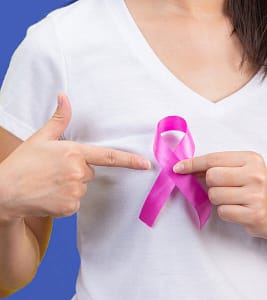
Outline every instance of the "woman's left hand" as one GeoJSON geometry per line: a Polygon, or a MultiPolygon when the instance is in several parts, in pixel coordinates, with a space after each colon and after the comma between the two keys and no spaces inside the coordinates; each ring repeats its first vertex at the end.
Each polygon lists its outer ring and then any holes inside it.
{"type": "Polygon", "coordinates": [[[205,174],[206,183],[208,188],[208,196],[212,204],[216,205],[218,214],[222,220],[241,224],[248,234],[255,237],[259,237],[267,239],[267,169],[263,157],[258,153],[251,151],[231,151],[227,152],[222,152],[212,153],[205,155],[188,159],[181,161],[174,166],[174,172],[181,174],[196,173],[201,173],[205,174]]]}

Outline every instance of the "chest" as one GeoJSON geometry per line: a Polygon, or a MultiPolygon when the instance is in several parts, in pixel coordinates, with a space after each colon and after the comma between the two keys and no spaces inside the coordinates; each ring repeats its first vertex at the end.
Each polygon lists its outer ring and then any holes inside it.
{"type": "MultiPolygon", "coordinates": [[[[136,29],[136,25],[127,19],[123,32],[119,31],[121,27],[110,27],[108,36],[113,38],[107,39],[106,31],[95,40],[89,40],[88,44],[83,44],[84,50],[81,54],[79,44],[67,54],[67,58],[69,86],[69,95],[72,102],[73,112],[72,122],[66,133],[66,138],[80,142],[119,148],[123,150],[131,151],[146,155],[146,151],[152,152],[154,135],[157,123],[162,118],[168,115],[178,115],[186,119],[195,140],[198,154],[216,151],[235,150],[252,150],[265,151],[266,139],[262,129],[267,127],[266,112],[266,82],[263,86],[257,78],[234,93],[215,104],[180,80],[161,60],[143,37],[136,29]]],[[[189,62],[189,57],[185,63],[179,56],[186,53],[185,49],[177,50],[179,54],[174,56],[180,62],[178,65],[189,62]]],[[[188,70],[193,74],[199,70],[192,65],[188,70]]],[[[210,81],[214,78],[210,76],[204,80],[210,81]]],[[[160,37],[158,45],[162,45],[160,37]]],[[[164,34],[159,32],[161,38],[164,34]]],[[[202,49],[201,53],[207,53],[202,49]]],[[[199,74],[198,78],[203,78],[199,74]]]]}
{"type": "Polygon", "coordinates": [[[246,61],[241,67],[243,52],[242,47],[236,35],[232,33],[233,29],[228,19],[224,17],[196,19],[179,15],[164,15],[164,13],[155,16],[151,13],[138,9],[138,4],[130,0],[126,2],[129,10],[144,38],[144,43],[146,43],[156,55],[158,60],[177,78],[193,90],[199,94],[213,102],[217,102],[238,90],[248,82],[255,72],[246,61]]]}
{"type": "Polygon", "coordinates": [[[203,98],[172,77],[172,80],[165,76],[161,77],[159,73],[152,72],[137,60],[129,58],[127,64],[118,64],[117,58],[107,62],[104,57],[101,65],[105,66],[106,73],[101,72],[99,67],[93,68],[88,67],[83,69],[76,64],[70,65],[70,96],[72,100],[73,114],[71,124],[66,133],[66,138],[83,143],[88,143],[110,147],[114,147],[124,150],[136,152],[144,155],[148,153],[152,154],[154,136],[157,123],[160,119],[169,115],[178,115],[186,119],[195,141],[197,154],[202,154],[210,152],[232,150],[251,150],[267,153],[266,148],[267,141],[264,131],[267,126],[266,112],[267,108],[264,86],[252,83],[227,99],[215,104],[203,98]],[[74,80],[73,75],[78,67],[81,73],[81,80],[74,80]]]}

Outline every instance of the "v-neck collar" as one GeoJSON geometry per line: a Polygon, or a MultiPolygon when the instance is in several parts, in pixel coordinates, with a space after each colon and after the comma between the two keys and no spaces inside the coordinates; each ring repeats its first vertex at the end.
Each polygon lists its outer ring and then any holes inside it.
{"type": "Polygon", "coordinates": [[[142,62],[144,66],[150,69],[151,73],[159,79],[168,84],[170,89],[181,94],[181,90],[186,94],[191,96],[190,98],[198,102],[200,102],[207,107],[218,107],[226,105],[231,102],[235,102],[235,104],[243,99],[251,91],[255,91],[255,84],[260,84],[262,76],[262,71],[260,71],[253,76],[245,85],[236,91],[220,100],[216,102],[210,100],[199,94],[188,86],[172,73],[166,65],[161,60],[149,44],[136,23],[124,0],[105,0],[107,6],[108,6],[121,33],[126,40],[129,47],[134,53],[142,62]]]}

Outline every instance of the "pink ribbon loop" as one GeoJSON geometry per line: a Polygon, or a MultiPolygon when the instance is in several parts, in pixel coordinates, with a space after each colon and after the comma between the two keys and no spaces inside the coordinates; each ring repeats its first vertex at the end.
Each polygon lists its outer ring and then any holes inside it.
{"type": "Polygon", "coordinates": [[[190,174],[175,174],[173,171],[173,167],[178,161],[193,157],[195,150],[195,145],[192,137],[186,122],[182,117],[176,116],[168,116],[159,121],[154,141],[154,154],[161,167],[161,171],[143,205],[139,218],[150,227],[153,225],[158,215],[174,188],[177,187],[195,209],[199,218],[199,225],[200,229],[206,224],[211,212],[211,205],[206,192],[194,176],[190,174]],[[177,131],[184,132],[184,135],[176,147],[174,152],[162,136],[164,132],[176,130],[177,131]]]}

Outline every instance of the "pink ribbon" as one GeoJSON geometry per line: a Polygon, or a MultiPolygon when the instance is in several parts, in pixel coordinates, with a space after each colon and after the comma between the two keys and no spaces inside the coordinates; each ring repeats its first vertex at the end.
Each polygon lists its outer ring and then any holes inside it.
{"type": "Polygon", "coordinates": [[[159,121],[156,132],[154,143],[154,154],[162,169],[153,186],[142,208],[139,218],[149,226],[153,226],[154,223],[160,211],[170,195],[173,189],[177,187],[195,209],[199,218],[199,225],[200,229],[206,224],[211,212],[211,205],[206,192],[194,176],[190,174],[177,174],[173,172],[173,167],[178,161],[193,157],[195,150],[195,145],[192,137],[186,122],[182,117],[176,116],[168,116],[159,121]],[[174,152],[169,146],[162,136],[162,133],[173,130],[180,131],[185,133],[183,137],[176,147],[174,152]]]}

